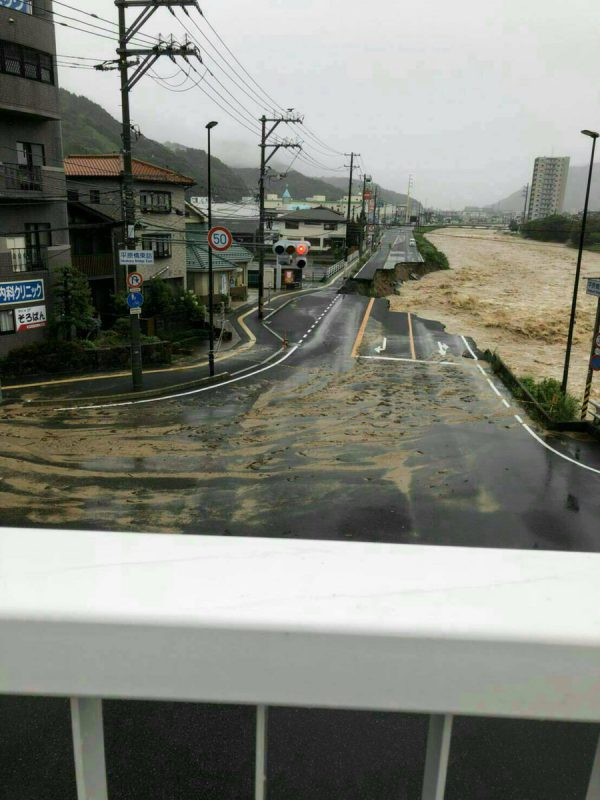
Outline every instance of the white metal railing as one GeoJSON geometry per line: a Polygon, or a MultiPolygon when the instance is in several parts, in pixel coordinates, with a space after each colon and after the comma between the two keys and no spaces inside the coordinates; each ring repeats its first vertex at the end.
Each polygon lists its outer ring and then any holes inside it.
{"type": "MultiPolygon", "coordinates": [[[[256,705],[255,800],[264,800],[267,785],[266,742],[269,705],[419,712],[430,715],[422,800],[443,800],[454,714],[553,720],[600,721],[600,554],[524,551],[309,541],[12,529],[0,529],[0,694],[70,697],[78,800],[104,800],[107,796],[102,711],[102,697],[256,705]]],[[[600,798],[600,754],[597,750],[586,799],[600,798]]]]}

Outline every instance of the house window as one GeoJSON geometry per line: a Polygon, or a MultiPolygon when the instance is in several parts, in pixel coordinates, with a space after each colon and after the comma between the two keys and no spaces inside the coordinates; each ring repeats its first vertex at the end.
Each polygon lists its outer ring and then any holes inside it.
{"type": "Polygon", "coordinates": [[[54,70],[52,57],[50,54],[8,41],[0,41],[0,72],[38,81],[49,84],[54,84],[54,70]]]}
{"type": "Polygon", "coordinates": [[[68,189],[67,192],[67,197],[68,201],[79,201],[79,190],[75,189],[68,189]]]}
{"type": "Polygon", "coordinates": [[[170,213],[172,206],[171,202],[172,198],[171,192],[159,191],[140,191],[140,206],[142,211],[154,213],[170,213]]]}
{"type": "Polygon", "coordinates": [[[45,165],[45,158],[44,147],[42,144],[27,142],[16,142],[17,158],[17,164],[21,166],[30,167],[41,166],[45,165]]]}
{"type": "Polygon", "coordinates": [[[325,223],[324,226],[324,230],[331,231],[335,231],[339,228],[337,223],[325,223]]]}
{"type": "Polygon", "coordinates": [[[295,230],[299,229],[299,222],[291,221],[286,221],[285,224],[285,229],[288,230],[295,230]]]}
{"type": "Polygon", "coordinates": [[[14,237],[6,237],[5,242],[6,249],[10,252],[12,268],[13,272],[22,272],[27,270],[27,259],[26,240],[24,236],[18,236],[14,237]]]}
{"type": "Polygon", "coordinates": [[[14,312],[11,310],[0,311],[0,335],[13,334],[15,331],[14,312]]]}
{"type": "Polygon", "coordinates": [[[153,234],[155,233],[143,236],[142,241],[142,249],[147,250],[152,250],[156,259],[168,258],[172,256],[171,249],[171,234],[153,234]]]}
{"type": "Polygon", "coordinates": [[[93,204],[99,204],[100,202],[100,191],[97,189],[91,189],[90,192],[90,203],[93,204]]]}

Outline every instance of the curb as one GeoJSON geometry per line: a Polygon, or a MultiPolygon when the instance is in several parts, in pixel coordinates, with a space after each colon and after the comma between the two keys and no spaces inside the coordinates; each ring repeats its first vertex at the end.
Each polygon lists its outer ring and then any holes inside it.
{"type": "MultiPolygon", "coordinates": [[[[138,400],[159,398],[174,392],[190,390],[206,385],[216,384],[231,377],[229,371],[191,381],[143,391],[90,397],[76,398],[86,404],[98,404],[114,402],[126,402],[132,400],[138,400]]],[[[58,402],[65,402],[61,397],[56,397],[47,399],[31,400],[21,400],[21,402],[29,406],[44,407],[55,407],[58,402]]],[[[18,397],[7,397],[8,400],[19,401],[18,397]]]]}

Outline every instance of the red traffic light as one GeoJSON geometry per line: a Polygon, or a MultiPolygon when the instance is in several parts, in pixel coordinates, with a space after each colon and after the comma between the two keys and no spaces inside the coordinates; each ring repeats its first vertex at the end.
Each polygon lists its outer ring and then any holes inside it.
{"type": "Polygon", "coordinates": [[[297,255],[303,256],[307,254],[308,250],[308,246],[305,242],[301,242],[296,245],[296,251],[297,255]]]}

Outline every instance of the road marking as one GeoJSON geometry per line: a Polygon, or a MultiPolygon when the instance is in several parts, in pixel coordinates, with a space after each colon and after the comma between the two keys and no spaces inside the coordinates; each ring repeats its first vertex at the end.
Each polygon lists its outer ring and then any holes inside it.
{"type": "Polygon", "coordinates": [[[579,467],[600,475],[600,469],[589,466],[570,457],[553,448],[542,439],[526,424],[521,421],[523,428],[539,443],[544,447],[555,454],[579,467]]]}
{"type": "Polygon", "coordinates": [[[383,337],[382,345],[378,346],[374,348],[375,352],[380,353],[385,351],[387,346],[387,338],[383,337]]]}
{"type": "Polygon", "coordinates": [[[495,393],[500,397],[502,397],[501,393],[500,392],[492,381],[488,378],[487,377],[487,381],[495,393]]]}
{"type": "Polygon", "coordinates": [[[439,353],[440,351],[440,355],[445,356],[449,348],[450,347],[446,344],[439,341],[437,342],[439,353]]]}
{"type": "Polygon", "coordinates": [[[461,336],[462,339],[469,352],[475,361],[479,360],[477,356],[473,350],[464,336],[461,336]]]}
{"type": "Polygon", "coordinates": [[[368,321],[374,302],[374,298],[371,298],[368,304],[361,324],[355,340],[351,355],[352,358],[356,358],[357,354],[365,332],[368,321]]]}
{"type": "Polygon", "coordinates": [[[514,416],[517,421],[521,424],[523,425],[524,423],[522,418],[517,414],[514,415],[514,416]]]}
{"type": "Polygon", "coordinates": [[[486,373],[483,367],[479,364],[477,364],[478,369],[479,369],[482,374],[482,375],[486,376],[486,373]]]}
{"type": "Polygon", "coordinates": [[[409,311],[407,315],[408,321],[409,334],[411,355],[413,360],[416,360],[416,354],[413,334],[412,323],[411,313],[409,311]]]}
{"type": "Polygon", "coordinates": [[[502,398],[502,401],[504,405],[508,408],[510,408],[510,404],[508,402],[505,398],[502,398]]]}
{"type": "Polygon", "coordinates": [[[447,365],[457,367],[460,365],[456,362],[440,361],[436,361],[421,359],[416,359],[399,357],[385,356],[380,356],[358,355],[357,357],[361,359],[378,360],[393,361],[418,364],[439,365],[447,365]]]}
{"type": "Polygon", "coordinates": [[[238,376],[222,382],[197,389],[166,396],[139,400],[125,401],[115,403],[68,407],[55,409],[55,411],[71,411],[101,409],[145,404],[181,398],[194,395],[221,388],[222,387],[249,378],[266,371],[272,369],[285,361],[299,348],[295,345],[287,351],[288,352],[277,361],[245,375],[238,376]]]}

